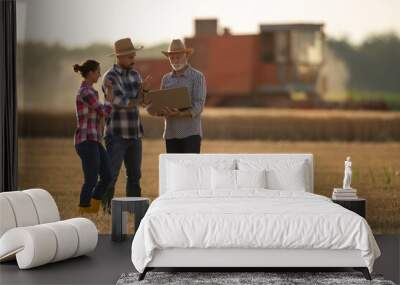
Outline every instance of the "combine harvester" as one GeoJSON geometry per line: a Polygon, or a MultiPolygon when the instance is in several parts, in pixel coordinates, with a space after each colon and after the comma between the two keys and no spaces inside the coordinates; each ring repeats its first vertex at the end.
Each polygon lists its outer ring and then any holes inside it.
{"type": "MultiPolygon", "coordinates": [[[[272,24],[260,25],[260,34],[248,35],[232,35],[227,27],[219,34],[218,22],[216,19],[195,20],[195,33],[193,37],[185,38],[185,44],[196,49],[190,61],[193,66],[205,74],[207,81],[207,106],[239,106],[243,107],[282,106],[288,106],[296,103],[292,100],[294,94],[303,94],[304,99],[303,103],[319,101],[324,89],[324,79],[321,75],[321,71],[324,61],[324,46],[325,38],[322,24],[303,23],[299,24],[272,24]]],[[[162,75],[170,70],[168,62],[164,57],[156,59],[138,59],[136,68],[144,74],[152,74],[155,82],[160,82],[162,75]]]]}

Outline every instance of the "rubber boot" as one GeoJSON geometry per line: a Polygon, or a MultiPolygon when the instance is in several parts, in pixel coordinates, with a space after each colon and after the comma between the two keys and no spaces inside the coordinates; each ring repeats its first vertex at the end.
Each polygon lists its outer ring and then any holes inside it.
{"type": "Polygon", "coordinates": [[[91,209],[91,207],[83,207],[79,206],[79,215],[89,214],[93,213],[91,209]]]}
{"type": "Polygon", "coordinates": [[[89,207],[91,213],[98,213],[98,212],[100,208],[101,200],[95,199],[96,198],[91,198],[91,204],[90,209],[89,207]]]}

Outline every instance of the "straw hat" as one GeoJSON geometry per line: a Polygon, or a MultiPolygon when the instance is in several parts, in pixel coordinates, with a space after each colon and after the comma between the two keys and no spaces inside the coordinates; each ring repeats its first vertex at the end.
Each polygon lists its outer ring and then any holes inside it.
{"type": "Polygon", "coordinates": [[[114,44],[114,51],[110,56],[114,55],[117,56],[121,56],[130,54],[142,49],[143,49],[143,46],[134,46],[130,38],[122,38],[124,39],[117,40],[114,44]]]}
{"type": "Polygon", "coordinates": [[[174,39],[170,44],[168,50],[166,51],[162,51],[162,53],[166,56],[176,53],[186,53],[189,55],[191,55],[194,51],[194,49],[192,48],[186,48],[183,42],[179,39],[174,39]]]}

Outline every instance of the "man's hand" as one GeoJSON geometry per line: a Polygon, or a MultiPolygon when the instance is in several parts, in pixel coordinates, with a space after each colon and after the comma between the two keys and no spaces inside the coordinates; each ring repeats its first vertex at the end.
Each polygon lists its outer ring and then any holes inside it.
{"type": "Polygon", "coordinates": [[[142,89],[148,91],[150,90],[151,86],[151,84],[152,76],[148,75],[142,82],[142,89]]]}
{"type": "Polygon", "coordinates": [[[162,112],[166,118],[171,117],[176,117],[180,116],[180,111],[178,109],[174,108],[164,107],[163,109],[162,107],[162,112]]]}
{"type": "Polygon", "coordinates": [[[149,106],[151,103],[152,102],[147,93],[143,93],[143,101],[142,106],[145,107],[149,106]]]}
{"type": "Polygon", "coordinates": [[[111,81],[107,79],[105,82],[106,91],[105,96],[105,100],[109,102],[112,102],[113,98],[113,96],[112,89],[113,91],[112,83],[111,81]]]}
{"type": "Polygon", "coordinates": [[[152,110],[151,106],[146,109],[149,115],[150,114],[152,116],[162,117],[165,115],[161,112],[156,112],[152,110]]]}

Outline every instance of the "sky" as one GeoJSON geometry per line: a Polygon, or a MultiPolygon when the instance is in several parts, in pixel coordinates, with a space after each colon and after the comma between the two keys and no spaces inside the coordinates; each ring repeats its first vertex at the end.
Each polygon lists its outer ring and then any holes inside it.
{"type": "Polygon", "coordinates": [[[194,32],[193,20],[197,18],[218,18],[219,26],[230,28],[232,34],[253,34],[258,33],[260,24],[306,22],[325,24],[325,31],[328,36],[339,38],[345,37],[354,44],[360,44],[368,35],[391,31],[400,35],[400,0],[262,0],[249,0],[243,1],[223,0],[78,0],[17,0],[17,41],[32,40],[53,43],[57,42],[70,47],[88,45],[92,43],[105,43],[110,44],[119,38],[131,37],[134,42],[148,46],[168,42],[174,38],[191,37],[194,32]]]}

